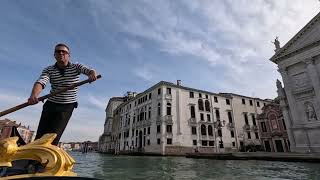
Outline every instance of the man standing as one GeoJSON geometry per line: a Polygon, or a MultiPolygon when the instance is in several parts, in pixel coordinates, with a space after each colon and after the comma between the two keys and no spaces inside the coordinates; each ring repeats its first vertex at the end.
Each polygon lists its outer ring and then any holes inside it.
{"type": "MultiPolygon", "coordinates": [[[[30,98],[28,99],[28,103],[31,105],[38,103],[38,97],[40,93],[45,87],[48,81],[50,81],[51,87],[51,92],[54,92],[63,88],[68,87],[75,83],[79,82],[79,75],[83,74],[87,75],[90,81],[94,81],[97,79],[95,70],[88,68],[81,64],[77,63],[70,63],[70,50],[68,46],[64,44],[56,44],[54,51],[54,56],[56,60],[55,64],[47,67],[43,70],[41,75],[39,79],[34,84],[30,98]]],[[[37,132],[35,139],[41,138],[44,134],[49,133],[55,133],[58,135],[55,139],[52,144],[57,146],[60,139],[71,116],[73,111],[77,106],[77,93],[78,89],[74,88],[65,92],[48,98],[48,100],[44,103],[42,112],[37,132]]]]}

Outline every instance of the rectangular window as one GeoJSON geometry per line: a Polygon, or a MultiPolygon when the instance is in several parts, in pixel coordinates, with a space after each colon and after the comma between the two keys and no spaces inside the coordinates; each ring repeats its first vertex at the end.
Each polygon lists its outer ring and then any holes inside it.
{"type": "Polygon", "coordinates": [[[220,114],[219,109],[217,109],[215,110],[216,118],[219,122],[220,118],[220,114]]]}
{"type": "Polygon", "coordinates": [[[214,102],[218,103],[218,99],[215,95],[214,98],[214,102]]]}
{"type": "Polygon", "coordinates": [[[190,98],[194,98],[194,92],[189,92],[189,96],[190,98]]]}
{"type": "Polygon", "coordinates": [[[230,105],[230,100],[228,99],[226,99],[226,105],[230,105]]]}
{"type": "Polygon", "coordinates": [[[266,103],[263,103],[264,106],[266,106],[266,103]]]}
{"type": "Polygon", "coordinates": [[[259,139],[259,135],[258,132],[255,132],[255,138],[258,139],[259,139]]]}
{"type": "Polygon", "coordinates": [[[157,144],[160,145],[160,141],[161,142],[159,137],[157,140],[157,144]]]}
{"type": "Polygon", "coordinates": [[[260,102],[257,101],[257,107],[260,107],[260,102]]]}
{"type": "Polygon", "coordinates": [[[202,140],[202,146],[207,146],[208,144],[207,145],[208,142],[204,140],[202,140]]]}
{"type": "Polygon", "coordinates": [[[245,99],[242,99],[242,104],[246,105],[245,104],[245,99]]]}
{"type": "Polygon", "coordinates": [[[256,121],[255,116],[254,114],[251,114],[252,118],[253,125],[257,126],[256,125],[256,121]]]}
{"type": "Polygon", "coordinates": [[[202,113],[200,113],[200,120],[204,120],[204,114],[202,113]]]}
{"type": "Polygon", "coordinates": [[[207,114],[207,121],[210,122],[211,120],[210,114],[207,114]]]}
{"type": "Polygon", "coordinates": [[[144,147],[146,143],[145,139],[146,137],[144,135],[143,140],[143,145],[144,147]]]}
{"type": "Polygon", "coordinates": [[[196,127],[192,127],[192,135],[196,135],[197,134],[197,130],[196,127]]]}
{"type": "Polygon", "coordinates": [[[218,136],[221,137],[222,137],[222,130],[220,128],[218,131],[218,136]]]}
{"type": "Polygon", "coordinates": [[[234,131],[230,131],[231,135],[231,138],[234,138],[234,131]]]}
{"type": "Polygon", "coordinates": [[[247,132],[248,139],[251,139],[251,133],[249,132],[247,132]]]}
{"type": "Polygon", "coordinates": [[[171,88],[167,88],[167,92],[165,93],[170,94],[171,94],[171,88]]]}
{"type": "Polygon", "coordinates": [[[172,139],[170,138],[167,139],[167,144],[170,145],[172,144],[172,139]]]}
{"type": "Polygon", "coordinates": [[[261,122],[262,133],[263,132],[267,132],[267,130],[265,122],[261,122]]]}
{"type": "Polygon", "coordinates": [[[248,117],[247,113],[244,113],[245,124],[248,125],[249,125],[248,117]]]}
{"type": "Polygon", "coordinates": [[[230,111],[228,111],[228,117],[229,123],[233,123],[232,116],[232,112],[230,111]]]}
{"type": "Polygon", "coordinates": [[[152,95],[153,94],[149,93],[149,99],[151,99],[152,95]]]}
{"type": "Polygon", "coordinates": [[[144,131],[143,135],[146,135],[146,128],[144,128],[144,131]]]}
{"type": "Polygon", "coordinates": [[[147,140],[147,145],[150,145],[150,139],[147,140]]]}
{"type": "Polygon", "coordinates": [[[166,127],[167,133],[172,133],[172,125],[168,125],[166,126],[167,128],[166,127]]]}
{"type": "Polygon", "coordinates": [[[235,147],[235,142],[232,142],[232,146],[235,147]]]}
{"type": "Polygon", "coordinates": [[[199,98],[202,98],[202,94],[200,92],[199,94],[199,98]]]}
{"type": "Polygon", "coordinates": [[[208,99],[208,95],[206,93],[205,97],[206,95],[206,99],[208,99]]]}
{"type": "Polygon", "coordinates": [[[214,141],[209,141],[209,146],[214,146],[214,141]]]}
{"type": "Polygon", "coordinates": [[[147,132],[149,135],[150,133],[150,127],[148,127],[147,132]]]}
{"type": "Polygon", "coordinates": [[[190,108],[191,118],[195,118],[195,107],[194,106],[190,106],[190,108]]]}
{"type": "Polygon", "coordinates": [[[249,101],[250,106],[253,106],[253,102],[254,101],[250,100],[249,101]]]}
{"type": "Polygon", "coordinates": [[[160,133],[161,129],[161,126],[159,125],[157,125],[157,133],[160,133]]]}
{"type": "Polygon", "coordinates": [[[161,93],[161,88],[159,88],[158,91],[158,95],[162,94],[161,93]]]}
{"type": "Polygon", "coordinates": [[[197,144],[197,140],[193,140],[193,145],[196,146],[197,144]]]}

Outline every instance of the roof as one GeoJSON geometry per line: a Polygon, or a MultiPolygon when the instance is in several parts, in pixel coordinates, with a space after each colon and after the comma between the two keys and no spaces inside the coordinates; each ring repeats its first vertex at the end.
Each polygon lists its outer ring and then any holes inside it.
{"type": "Polygon", "coordinates": [[[296,35],[292,38],[270,58],[271,61],[277,64],[277,62],[281,59],[287,58],[292,56],[298,53],[300,53],[309,48],[312,47],[316,46],[320,44],[320,40],[313,42],[302,47],[294,50],[295,51],[290,52],[287,50],[295,44],[297,40],[304,36],[306,33],[311,31],[313,27],[317,24],[316,22],[320,20],[320,11],[316,16],[305,25],[296,35]]]}

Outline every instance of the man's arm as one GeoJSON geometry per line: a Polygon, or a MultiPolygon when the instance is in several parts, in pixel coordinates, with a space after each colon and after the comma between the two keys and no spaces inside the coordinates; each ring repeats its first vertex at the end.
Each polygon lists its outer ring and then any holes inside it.
{"type": "Polygon", "coordinates": [[[37,104],[38,102],[38,97],[41,92],[43,88],[43,87],[40,83],[36,82],[33,87],[32,90],[31,94],[28,100],[28,102],[30,105],[37,104]]]}
{"type": "Polygon", "coordinates": [[[90,70],[89,75],[88,76],[91,82],[95,81],[96,79],[97,81],[97,76],[95,70],[90,70]]]}

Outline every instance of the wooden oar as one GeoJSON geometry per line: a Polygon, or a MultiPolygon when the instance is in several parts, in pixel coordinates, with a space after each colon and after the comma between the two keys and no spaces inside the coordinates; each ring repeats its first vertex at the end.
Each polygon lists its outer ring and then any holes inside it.
{"type": "MultiPolygon", "coordinates": [[[[80,86],[84,84],[92,82],[88,79],[87,79],[74,84],[70,86],[59,90],[43,96],[38,98],[39,101],[42,101],[48,98],[56,95],[67,91],[75,88],[76,87],[80,86]]],[[[16,111],[26,107],[30,105],[28,102],[26,102],[24,103],[0,112],[0,117],[1,117],[8,114],[16,111]]],[[[98,74],[97,79],[101,78],[101,75],[99,75],[98,74]]]]}

